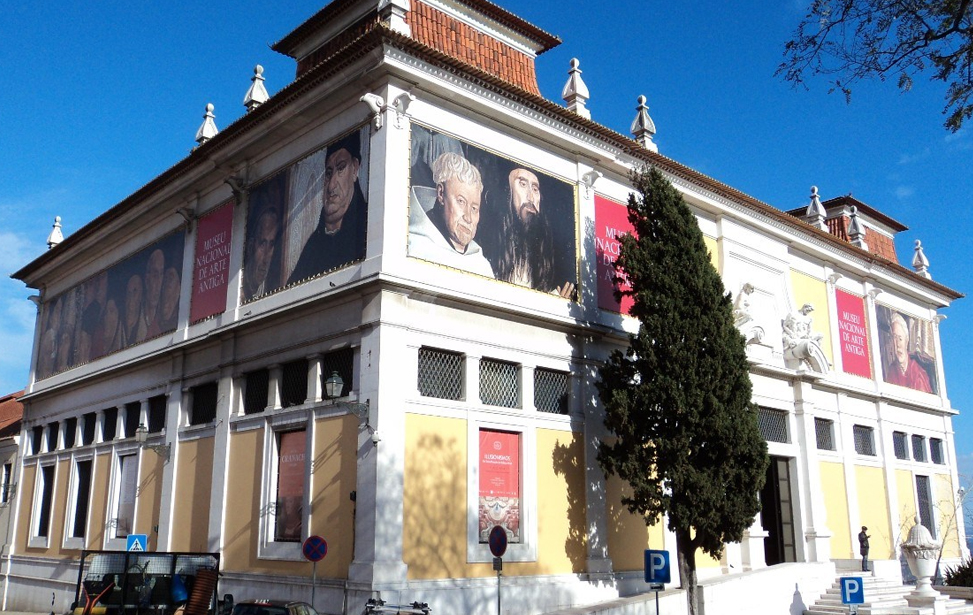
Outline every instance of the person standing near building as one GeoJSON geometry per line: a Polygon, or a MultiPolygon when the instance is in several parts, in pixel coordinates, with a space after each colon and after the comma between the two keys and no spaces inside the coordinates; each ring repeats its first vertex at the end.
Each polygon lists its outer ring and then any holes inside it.
{"type": "Polygon", "coordinates": [[[867,527],[862,525],[862,529],[858,536],[860,547],[860,553],[862,557],[862,571],[869,571],[868,559],[869,549],[869,539],[870,537],[867,533],[867,527]]]}

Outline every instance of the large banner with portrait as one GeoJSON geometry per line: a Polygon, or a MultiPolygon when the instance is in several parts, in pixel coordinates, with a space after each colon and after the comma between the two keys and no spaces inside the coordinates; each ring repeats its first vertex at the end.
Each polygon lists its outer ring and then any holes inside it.
{"type": "Polygon", "coordinates": [[[453,137],[433,131],[414,123],[412,129],[408,256],[573,299],[577,281],[575,195],[574,186],[525,164],[501,157],[453,137]]]}
{"type": "Polygon", "coordinates": [[[46,301],[41,316],[41,334],[37,362],[37,378],[42,378],[175,330],[179,311],[182,266],[185,235],[181,231],[172,234],[63,293],[46,301]]]}
{"type": "Polygon", "coordinates": [[[628,315],[635,300],[630,296],[622,296],[620,303],[615,297],[615,290],[630,290],[631,286],[629,282],[615,283],[616,272],[613,264],[620,254],[620,237],[625,234],[632,234],[634,229],[628,218],[628,206],[607,199],[595,194],[595,233],[597,268],[597,283],[598,305],[603,309],[628,315]]]}
{"type": "Polygon", "coordinates": [[[246,302],[354,262],[364,259],[366,246],[369,130],[367,125],[350,132],[250,188],[243,270],[242,301],[246,302]]]}
{"type": "Polygon", "coordinates": [[[879,330],[879,344],[882,361],[883,377],[885,382],[929,393],[938,394],[938,386],[934,323],[892,309],[882,305],[876,305],[876,313],[879,330]]]}

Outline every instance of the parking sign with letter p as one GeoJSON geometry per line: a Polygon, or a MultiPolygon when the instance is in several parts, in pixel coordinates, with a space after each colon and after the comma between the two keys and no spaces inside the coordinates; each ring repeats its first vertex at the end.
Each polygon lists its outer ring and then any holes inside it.
{"type": "Polygon", "coordinates": [[[655,550],[647,549],[644,553],[645,583],[670,583],[671,581],[669,552],[664,550],[655,550]]]}
{"type": "Polygon", "coordinates": [[[843,577],[840,582],[841,594],[843,604],[864,604],[864,589],[862,577],[843,577]]]}

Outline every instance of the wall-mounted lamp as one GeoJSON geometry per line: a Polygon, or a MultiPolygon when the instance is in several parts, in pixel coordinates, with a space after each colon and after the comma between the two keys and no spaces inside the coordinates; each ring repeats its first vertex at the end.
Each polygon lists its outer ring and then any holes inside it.
{"type": "MultiPolygon", "coordinates": [[[[377,445],[381,440],[379,433],[370,425],[369,418],[369,413],[370,407],[367,399],[365,403],[341,401],[334,401],[335,405],[342,406],[348,409],[360,419],[364,419],[365,426],[371,435],[372,444],[377,445]]],[[[332,375],[327,378],[324,382],[325,396],[327,400],[335,400],[341,397],[344,383],[337,371],[333,371],[332,375]]]]}
{"type": "Polygon", "coordinates": [[[153,445],[145,445],[148,435],[148,429],[144,424],[140,424],[137,428],[135,432],[136,443],[142,448],[150,450],[154,452],[159,456],[164,458],[164,463],[168,463],[170,460],[170,454],[171,448],[169,444],[153,445]]]}

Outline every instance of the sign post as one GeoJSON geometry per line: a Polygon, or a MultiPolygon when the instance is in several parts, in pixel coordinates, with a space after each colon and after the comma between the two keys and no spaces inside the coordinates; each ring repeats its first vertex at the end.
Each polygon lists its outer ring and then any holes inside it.
{"type": "Polygon", "coordinates": [[[849,604],[850,614],[857,614],[859,605],[864,603],[864,587],[862,577],[843,577],[840,581],[840,587],[842,604],[849,604]]]}
{"type": "Polygon", "coordinates": [[[312,562],[312,582],[311,605],[315,609],[316,571],[316,563],[326,556],[328,549],[327,541],[323,538],[316,535],[312,535],[307,538],[302,545],[302,553],[307,560],[312,562]]]}
{"type": "Polygon", "coordinates": [[[659,613],[659,591],[664,589],[664,585],[671,582],[671,578],[669,552],[665,550],[654,550],[648,549],[644,551],[644,568],[645,582],[650,584],[650,588],[655,591],[656,607],[656,613],[659,613]]]}
{"type": "Polygon", "coordinates": [[[508,540],[506,530],[500,526],[494,526],[490,532],[488,541],[491,553],[494,555],[493,566],[497,573],[498,584],[497,587],[497,615],[501,615],[501,585],[502,557],[506,551],[508,540]]]}

